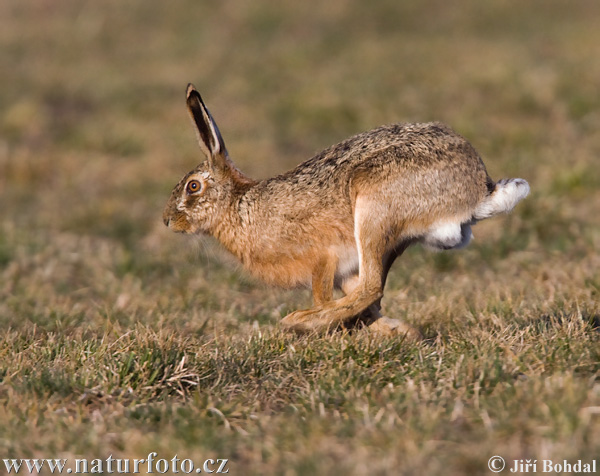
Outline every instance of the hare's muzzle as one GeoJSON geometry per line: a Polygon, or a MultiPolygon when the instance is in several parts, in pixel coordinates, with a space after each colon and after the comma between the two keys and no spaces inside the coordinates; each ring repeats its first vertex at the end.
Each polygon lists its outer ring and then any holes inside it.
{"type": "Polygon", "coordinates": [[[169,207],[166,207],[163,213],[163,223],[164,223],[166,227],[171,228],[175,221],[169,207]]]}
{"type": "Polygon", "coordinates": [[[189,233],[193,232],[184,216],[180,213],[173,213],[171,208],[167,207],[163,215],[163,223],[172,231],[178,233],[189,233]]]}

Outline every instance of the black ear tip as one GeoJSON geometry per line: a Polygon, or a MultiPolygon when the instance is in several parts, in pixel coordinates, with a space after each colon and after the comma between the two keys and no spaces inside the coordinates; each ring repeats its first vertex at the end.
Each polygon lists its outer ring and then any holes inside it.
{"type": "Polygon", "coordinates": [[[187,86],[186,93],[186,97],[189,99],[191,95],[195,92],[197,95],[198,93],[196,89],[192,83],[189,83],[187,86]]]}

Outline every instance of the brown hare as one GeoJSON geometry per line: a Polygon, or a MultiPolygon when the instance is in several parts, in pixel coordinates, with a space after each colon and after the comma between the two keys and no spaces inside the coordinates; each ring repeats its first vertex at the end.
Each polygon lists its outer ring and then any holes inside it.
{"type": "Polygon", "coordinates": [[[524,179],[507,179],[494,182],[489,176],[481,159],[470,143],[447,126],[439,123],[392,124],[354,136],[325,150],[288,172],[266,180],[256,181],[243,174],[230,159],[218,127],[194,86],[190,84],[187,90],[187,107],[196,127],[200,146],[208,160],[183,177],[174,189],[164,211],[164,223],[175,232],[211,234],[238,259],[251,274],[268,283],[285,287],[312,286],[314,305],[311,309],[292,312],[281,321],[284,326],[298,332],[323,331],[341,326],[347,327],[362,322],[380,332],[416,335],[416,331],[399,321],[382,317],[380,304],[388,272],[393,262],[410,244],[421,243],[430,248],[446,250],[465,247],[472,237],[471,226],[478,221],[510,210],[529,193],[529,185],[524,179]],[[335,288],[343,292],[343,297],[334,300],[335,288]]]}

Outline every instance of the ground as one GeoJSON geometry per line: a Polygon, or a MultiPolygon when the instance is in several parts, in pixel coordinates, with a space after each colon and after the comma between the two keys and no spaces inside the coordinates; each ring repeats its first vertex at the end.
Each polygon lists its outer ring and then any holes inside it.
{"type": "Polygon", "coordinates": [[[336,0],[316,6],[300,2],[172,2],[144,1],[3,3],[0,10],[0,458],[145,458],[151,451],[166,459],[228,459],[229,474],[489,474],[488,459],[499,454],[510,464],[516,460],[590,461],[600,455],[600,168],[600,61],[599,3],[537,0],[512,4],[501,1],[360,2],[336,0]],[[415,246],[395,263],[385,293],[384,312],[419,327],[426,339],[419,344],[363,333],[300,337],[284,334],[276,324],[287,312],[310,305],[310,292],[274,290],[250,279],[214,242],[172,234],[162,225],[161,212],[173,185],[202,159],[184,107],[186,83],[195,82],[217,121],[233,158],[246,173],[259,178],[283,171],[347,136],[390,122],[441,120],[469,139],[483,157],[492,178],[521,177],[529,181],[533,193],[510,214],[476,225],[474,242],[463,251],[432,253],[415,246]]]}

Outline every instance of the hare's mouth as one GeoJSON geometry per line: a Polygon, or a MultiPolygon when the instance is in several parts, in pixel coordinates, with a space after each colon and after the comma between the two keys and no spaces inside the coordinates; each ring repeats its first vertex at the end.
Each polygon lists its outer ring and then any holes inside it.
{"type": "Polygon", "coordinates": [[[174,232],[183,234],[196,233],[196,230],[191,230],[188,225],[185,221],[167,216],[163,217],[164,225],[174,232]]]}

